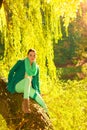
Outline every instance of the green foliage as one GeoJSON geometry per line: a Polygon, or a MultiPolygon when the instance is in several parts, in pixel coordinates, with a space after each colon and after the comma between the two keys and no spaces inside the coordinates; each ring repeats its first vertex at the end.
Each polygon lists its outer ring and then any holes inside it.
{"type": "Polygon", "coordinates": [[[41,69],[41,73],[45,75],[49,74],[48,75],[52,78],[56,78],[56,69],[54,65],[53,58],[54,60],[53,45],[52,41],[54,38],[55,42],[62,37],[60,18],[61,17],[63,17],[64,24],[67,33],[67,31],[70,20],[76,17],[76,12],[79,7],[80,3],[80,0],[73,0],[75,1],[69,0],[70,1],[62,0],[63,1],[57,0],[58,1],[52,0],[53,1],[47,0],[37,0],[37,3],[35,0],[31,1],[33,0],[28,1],[20,0],[20,5],[18,0],[8,0],[6,1],[5,1],[0,10],[0,30],[3,35],[0,42],[3,41],[4,47],[4,57],[2,61],[1,60],[1,65],[3,61],[3,63],[2,74],[4,70],[4,74],[6,78],[7,77],[7,73],[9,70],[19,58],[24,58],[26,55],[28,49],[31,48],[35,48],[38,56],[37,61],[39,64],[41,69]]]}
{"type": "Polygon", "coordinates": [[[49,83],[47,90],[43,90],[48,93],[46,96],[44,96],[46,102],[47,102],[49,109],[51,117],[51,119],[54,125],[54,129],[57,130],[86,130],[87,126],[87,87],[86,83],[87,81],[87,77],[86,79],[78,81],[75,80],[71,81],[69,80],[66,82],[61,81],[57,80],[53,84],[49,83]]]}
{"type": "Polygon", "coordinates": [[[56,65],[68,64],[66,63],[71,62],[75,63],[75,59],[76,60],[80,59],[85,58],[87,59],[87,32],[86,34],[87,30],[87,25],[86,18],[87,20],[87,16],[86,12],[87,12],[86,0],[85,3],[81,4],[82,16],[78,11],[76,19],[73,22],[72,20],[68,27],[68,36],[66,36],[65,28],[64,25],[62,17],[61,19],[61,23],[62,37],[63,38],[58,41],[58,44],[54,44],[54,48],[55,52],[54,57],[55,55],[54,60],[56,65]]]}
{"type": "MultiPolygon", "coordinates": [[[[74,29],[73,29],[75,25],[73,25],[73,21],[69,26],[69,28],[68,26],[69,30],[68,35],[69,33],[68,37],[66,36],[65,31],[63,25],[62,26],[62,32],[63,36],[61,40],[58,41],[58,44],[54,44],[54,53],[55,51],[54,56],[54,60],[56,65],[60,65],[70,63],[68,62],[74,63],[74,61],[78,56],[79,58],[78,51],[79,51],[79,47],[77,43],[77,41],[78,43],[81,39],[80,35],[78,31],[74,31],[74,29]]],[[[61,23],[63,24],[62,21],[61,23]]]]}
{"type": "Polygon", "coordinates": [[[6,123],[5,119],[3,118],[1,114],[0,115],[0,130],[9,130],[6,123]]]}
{"type": "Polygon", "coordinates": [[[82,71],[86,76],[87,74],[87,63],[85,63],[82,67],[82,71]]]}
{"type": "Polygon", "coordinates": [[[57,77],[60,79],[66,80],[71,79],[78,79],[77,73],[81,73],[82,71],[82,67],[81,66],[77,67],[67,67],[61,68],[63,67],[57,68],[57,77]]]}
{"type": "Polygon", "coordinates": [[[55,54],[54,52],[55,56],[54,61],[56,65],[68,64],[66,63],[70,62],[74,61],[73,60],[76,56],[76,45],[71,42],[71,43],[67,41],[63,41],[59,42],[59,43],[54,45],[55,54]]]}

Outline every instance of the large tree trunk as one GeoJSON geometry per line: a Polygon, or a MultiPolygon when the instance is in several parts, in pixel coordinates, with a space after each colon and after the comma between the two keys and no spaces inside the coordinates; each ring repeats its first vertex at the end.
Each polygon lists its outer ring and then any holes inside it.
{"type": "Polygon", "coordinates": [[[3,1],[4,0],[0,0],[0,8],[1,8],[3,1]]]}
{"type": "Polygon", "coordinates": [[[24,95],[20,94],[11,94],[7,91],[6,86],[6,82],[5,84],[4,80],[0,79],[0,113],[4,118],[6,121],[8,126],[15,126],[14,130],[53,130],[53,128],[49,118],[42,108],[34,101],[31,99],[30,98],[30,103],[31,113],[29,114],[24,114],[21,109],[22,99],[23,99],[22,96],[24,95]]]}

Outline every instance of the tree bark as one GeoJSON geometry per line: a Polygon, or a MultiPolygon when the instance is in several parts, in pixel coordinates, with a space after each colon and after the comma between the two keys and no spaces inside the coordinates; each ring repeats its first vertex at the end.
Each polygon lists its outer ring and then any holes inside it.
{"type": "Polygon", "coordinates": [[[4,0],[0,0],[0,8],[1,8],[3,1],[4,0]]]}
{"type": "Polygon", "coordinates": [[[14,129],[17,130],[53,130],[53,127],[51,122],[49,118],[43,109],[43,108],[38,105],[34,100],[30,99],[30,103],[31,113],[29,114],[24,114],[21,109],[21,107],[23,96],[22,94],[16,94],[18,93],[13,94],[9,93],[6,88],[6,82],[2,79],[0,79],[0,114],[3,116],[7,123],[8,127],[10,127],[14,126],[14,129]]]}

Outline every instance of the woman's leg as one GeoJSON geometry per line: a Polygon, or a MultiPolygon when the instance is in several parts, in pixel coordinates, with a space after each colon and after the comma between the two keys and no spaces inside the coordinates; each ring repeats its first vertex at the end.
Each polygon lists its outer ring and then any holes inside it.
{"type": "Polygon", "coordinates": [[[29,80],[30,79],[26,78],[22,80],[18,83],[17,84],[15,88],[16,92],[20,93],[24,93],[24,99],[28,99],[30,97],[35,100],[38,104],[44,108],[46,112],[48,112],[47,107],[44,101],[38,92],[34,91],[36,90],[31,87],[29,87],[29,80]]]}
{"type": "Polygon", "coordinates": [[[48,110],[46,105],[44,101],[38,92],[35,91],[35,88],[34,90],[31,86],[30,89],[30,97],[36,101],[39,105],[43,107],[46,112],[48,113],[48,110]]]}
{"type": "Polygon", "coordinates": [[[15,89],[17,93],[24,93],[24,98],[22,104],[22,109],[24,112],[25,113],[29,113],[30,112],[29,107],[29,98],[30,88],[31,82],[30,84],[30,79],[28,78],[24,78],[24,79],[17,83],[15,89]]]}
{"type": "Polygon", "coordinates": [[[29,78],[24,78],[24,79],[20,81],[16,84],[15,89],[17,93],[24,93],[24,99],[28,99],[29,98],[30,88],[30,82],[29,78]]]}

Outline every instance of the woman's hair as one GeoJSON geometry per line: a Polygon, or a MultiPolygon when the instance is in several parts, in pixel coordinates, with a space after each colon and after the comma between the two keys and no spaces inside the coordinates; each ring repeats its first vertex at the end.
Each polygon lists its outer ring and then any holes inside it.
{"type": "Polygon", "coordinates": [[[29,49],[27,54],[29,54],[31,52],[35,52],[36,55],[36,50],[32,48],[30,49],[29,49]]]}

